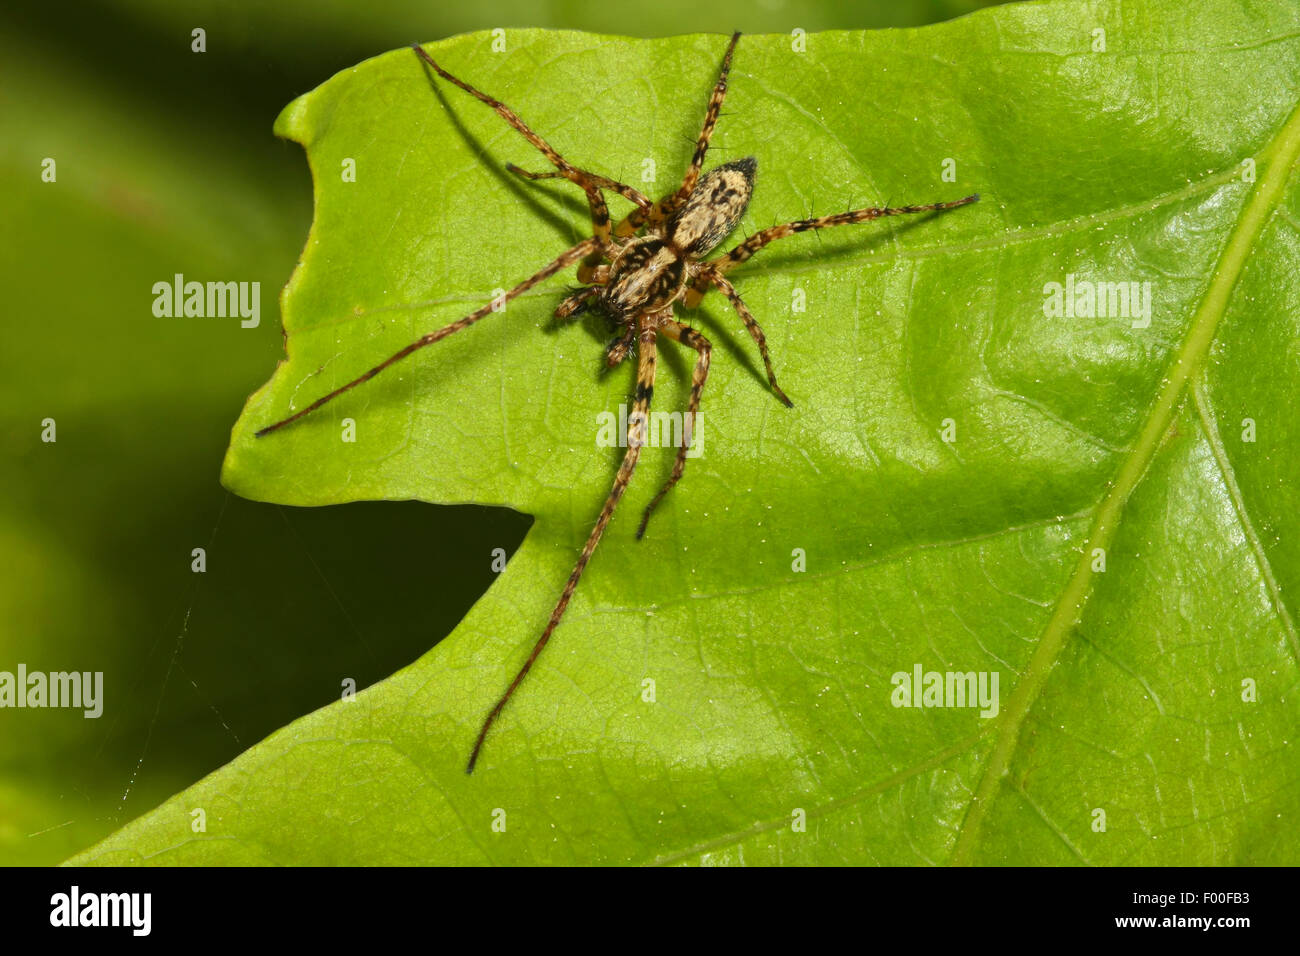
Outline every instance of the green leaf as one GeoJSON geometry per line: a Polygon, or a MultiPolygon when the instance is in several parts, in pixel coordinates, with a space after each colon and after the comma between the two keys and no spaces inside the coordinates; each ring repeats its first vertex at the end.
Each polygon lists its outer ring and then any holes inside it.
{"type": "MultiPolygon", "coordinates": [[[[286,108],[276,130],[305,145],[316,182],[316,222],[282,301],[289,359],[249,402],[233,433],[223,481],[243,496],[305,506],[375,498],[499,504],[536,516],[534,526],[498,581],[446,641],[389,680],[296,722],[74,861],[109,863],[691,862],[1066,863],[1296,863],[1296,592],[1300,585],[1295,419],[1299,118],[1292,81],[1300,54],[1296,13],[1271,4],[1203,3],[1193,17],[1173,1],[1122,5],[1063,3],[1006,7],[921,31],[811,34],[802,53],[784,35],[742,39],[712,162],[756,155],[760,177],[745,229],[851,205],[934,201],[981,191],[982,203],[945,215],[785,239],[734,274],[765,330],[794,411],[773,400],[739,320],[715,296],[696,316],[716,350],[704,401],[704,450],[637,543],[636,519],[671,467],[671,448],[650,449],[555,638],[503,716],[473,777],[462,770],[478,724],[535,641],[607,491],[621,451],[597,446],[598,416],[627,400],[633,369],[599,372],[606,329],[593,321],[556,329],[549,317],[564,283],[557,278],[474,328],[422,352],[292,428],[258,441],[252,433],[516,283],[588,229],[572,188],[515,182],[503,163],[542,169],[538,155],[488,109],[443,83],[432,91],[413,53],[397,50],[348,70],[286,108]],[[896,675],[922,671],[998,673],[1000,709],[894,707],[896,675]],[[1049,316],[1049,283],[1151,283],[1151,316],[1049,316]],[[191,808],[206,808],[207,833],[191,833],[191,808]],[[341,180],[343,160],[356,160],[356,183],[341,180]]],[[[430,46],[443,66],[510,104],[574,162],[637,183],[651,160],[659,193],[684,169],[725,41],[717,35],[642,41],[569,33],[510,30],[505,54],[481,33],[430,46]]],[[[665,343],[655,407],[681,409],[691,358],[665,343]]]]}

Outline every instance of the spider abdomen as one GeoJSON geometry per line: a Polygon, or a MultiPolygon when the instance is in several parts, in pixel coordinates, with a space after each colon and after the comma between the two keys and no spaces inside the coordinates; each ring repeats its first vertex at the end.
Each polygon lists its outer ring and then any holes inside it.
{"type": "Polygon", "coordinates": [[[753,191],[757,164],[752,156],[714,168],[701,178],[672,222],[669,231],[670,242],[690,258],[698,258],[716,246],[733,231],[747,209],[753,191]]]}
{"type": "Polygon", "coordinates": [[[663,240],[656,237],[643,237],[628,244],[612,263],[610,277],[601,294],[601,302],[612,315],[623,316],[662,309],[678,297],[684,285],[686,276],[685,263],[679,253],[663,240]]]}

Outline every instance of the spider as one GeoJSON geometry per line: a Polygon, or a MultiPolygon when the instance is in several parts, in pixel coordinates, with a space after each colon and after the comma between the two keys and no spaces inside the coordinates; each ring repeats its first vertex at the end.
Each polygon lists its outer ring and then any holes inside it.
{"type": "Polygon", "coordinates": [[[978,201],[978,195],[922,205],[866,208],[785,223],[756,232],[722,256],[704,258],[731,233],[745,214],[754,188],[757,162],[750,156],[701,172],[726,93],[731,60],[741,34],[731,36],[690,164],[678,188],[655,202],[634,187],[571,165],[509,107],[444,70],[420,45],[411,46],[426,68],[489,106],[545,157],[556,169],[538,173],[507,164],[507,170],[529,181],[561,178],[584,190],[594,232],[498,298],[455,322],[422,336],[366,372],[295,413],[256,432],[258,439],[293,423],[421,349],[469,327],[540,282],[577,263],[580,286],[563,298],[554,315],[567,320],[593,305],[607,314],[621,332],[606,350],[605,361],[612,369],[636,352],[637,370],[633,409],[629,415],[626,451],[609,493],[545,627],[524,664],[482,722],[465,770],[472,774],[489,731],[550,640],[633,475],[643,445],[655,379],[657,343],[660,335],[694,351],[696,357],[682,439],[668,480],[645,509],[635,536],[640,539],[654,510],[683,475],[692,432],[711,362],[711,343],[695,329],[674,318],[674,306],[695,307],[709,290],[716,289],[730,302],[758,347],[773,394],[789,408],[793,403],[778,385],[762,328],[725,274],[774,241],[801,232],[864,222],[888,216],[945,211],[978,201]],[[603,191],[615,192],[636,206],[618,225],[612,224],[603,191]]]}

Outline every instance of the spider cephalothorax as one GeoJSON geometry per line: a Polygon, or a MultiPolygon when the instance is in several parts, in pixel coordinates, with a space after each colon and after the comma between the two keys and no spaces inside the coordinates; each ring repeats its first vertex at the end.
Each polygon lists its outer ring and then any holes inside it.
{"type": "Polygon", "coordinates": [[[626,451],[611,490],[543,632],[508,688],[484,719],[466,769],[472,772],[490,728],[557,628],[583,572],[630,481],[644,443],[643,431],[653,393],[658,337],[666,337],[697,353],[682,440],[670,477],[644,511],[636,536],[642,537],[651,513],[683,475],[695,420],[711,362],[711,342],[674,316],[674,306],[694,307],[711,288],[725,295],[757,344],[772,392],[789,407],[792,403],[778,385],[762,329],[725,274],[771,242],[802,231],[864,222],[887,216],[948,210],[977,201],[975,194],[953,201],[898,207],[872,207],[786,223],[758,231],[724,255],[707,261],[704,257],[734,230],[746,212],[754,188],[757,163],[751,156],[701,172],[726,91],[731,61],[740,34],[731,37],[688,171],[677,189],[655,202],[630,185],[572,166],[509,108],[442,69],[422,47],[413,47],[418,57],[438,75],[486,103],[546,157],[556,171],[534,174],[507,163],[508,170],[529,180],[561,178],[577,184],[586,195],[594,233],[496,299],[459,320],[421,337],[348,383],[257,433],[258,438],[294,422],[416,351],[472,325],[542,281],[577,263],[580,287],[564,298],[555,314],[565,319],[595,302],[623,332],[606,350],[606,362],[612,367],[637,351],[637,376],[626,451]],[[611,222],[603,191],[615,192],[636,206],[616,227],[611,222]]]}

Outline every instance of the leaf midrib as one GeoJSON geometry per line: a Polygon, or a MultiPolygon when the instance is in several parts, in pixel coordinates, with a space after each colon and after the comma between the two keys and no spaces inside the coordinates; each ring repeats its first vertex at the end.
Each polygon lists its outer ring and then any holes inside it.
{"type": "Polygon", "coordinates": [[[1278,206],[1293,167],[1300,156],[1300,104],[1260,155],[1266,159],[1265,171],[1226,242],[1184,342],[1175,355],[1151,411],[1130,454],[1123,460],[1109,490],[1098,507],[1094,524],[1074,570],[1040,638],[1036,650],[1002,713],[993,749],[961,825],[950,862],[953,866],[970,864],[984,819],[1015,753],[1023,725],[1065,643],[1067,635],[1080,619],[1093,581],[1092,556],[1095,548],[1107,549],[1115,535],[1127,501],[1145,475],[1191,380],[1202,366],[1233,291],[1258,238],[1274,209],[1278,206]]]}

